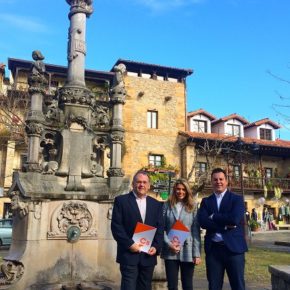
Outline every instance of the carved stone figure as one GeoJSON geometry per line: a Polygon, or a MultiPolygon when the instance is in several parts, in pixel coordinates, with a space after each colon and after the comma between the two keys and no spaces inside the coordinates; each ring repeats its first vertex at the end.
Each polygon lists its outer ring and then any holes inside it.
{"type": "Polygon", "coordinates": [[[22,276],[24,272],[24,269],[23,264],[17,261],[5,261],[2,265],[1,263],[0,271],[1,269],[0,278],[0,285],[9,285],[13,284],[19,280],[22,276]]]}
{"type": "Polygon", "coordinates": [[[32,65],[31,72],[30,77],[29,75],[28,81],[29,85],[33,87],[36,87],[47,84],[48,83],[44,75],[46,70],[45,71],[45,66],[43,62],[44,58],[44,57],[40,51],[36,50],[32,52],[32,57],[34,61],[32,65]]]}
{"type": "Polygon", "coordinates": [[[124,77],[123,76],[126,71],[126,66],[122,63],[114,67],[115,76],[114,79],[113,83],[113,87],[111,91],[113,99],[114,98],[124,98],[126,94],[124,79],[124,77]]]}
{"type": "Polygon", "coordinates": [[[100,105],[98,106],[97,106],[95,111],[94,113],[97,127],[105,127],[109,125],[110,121],[109,108],[101,105],[100,105]]]}
{"type": "Polygon", "coordinates": [[[47,107],[47,111],[45,117],[50,121],[59,121],[60,119],[60,111],[58,107],[58,102],[57,100],[53,100],[49,106],[47,107]]]}
{"type": "Polygon", "coordinates": [[[18,191],[14,191],[10,194],[11,202],[11,210],[15,213],[19,213],[20,218],[21,218],[25,217],[28,213],[29,211],[28,204],[21,200],[21,199],[20,195],[18,191]]]}

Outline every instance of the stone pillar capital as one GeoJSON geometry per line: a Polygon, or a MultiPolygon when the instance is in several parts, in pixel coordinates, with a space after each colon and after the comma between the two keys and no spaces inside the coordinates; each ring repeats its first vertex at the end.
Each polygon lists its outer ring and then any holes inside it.
{"type": "Polygon", "coordinates": [[[77,13],[84,13],[88,18],[93,12],[93,8],[92,6],[93,0],[66,0],[67,3],[71,6],[69,16],[69,18],[73,15],[77,13]]]}

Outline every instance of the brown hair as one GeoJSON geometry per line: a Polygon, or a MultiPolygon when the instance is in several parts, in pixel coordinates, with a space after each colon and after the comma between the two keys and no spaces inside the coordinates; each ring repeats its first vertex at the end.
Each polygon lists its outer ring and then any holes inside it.
{"type": "Polygon", "coordinates": [[[181,184],[185,187],[186,193],[185,197],[183,201],[185,208],[187,212],[192,212],[194,208],[194,200],[193,195],[188,183],[185,179],[177,179],[173,187],[173,192],[169,197],[168,201],[169,201],[171,207],[173,207],[178,201],[176,194],[176,189],[177,185],[181,184]]]}
{"type": "Polygon", "coordinates": [[[227,174],[225,170],[221,168],[216,168],[212,170],[211,174],[211,178],[212,178],[214,174],[219,173],[223,173],[225,177],[226,181],[227,179],[227,174]]]}

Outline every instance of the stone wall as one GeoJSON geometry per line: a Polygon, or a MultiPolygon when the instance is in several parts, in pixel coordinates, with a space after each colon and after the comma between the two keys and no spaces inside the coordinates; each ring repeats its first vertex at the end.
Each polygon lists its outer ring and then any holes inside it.
{"type": "Polygon", "coordinates": [[[166,159],[166,164],[175,166],[180,170],[180,153],[178,131],[185,130],[185,87],[183,83],[149,79],[131,76],[126,76],[125,81],[127,93],[123,116],[125,132],[125,149],[123,161],[123,168],[126,175],[131,175],[137,170],[144,166],[148,166],[148,154],[154,154],[163,155],[166,159]],[[158,129],[153,129],[147,128],[147,110],[158,111],[158,129]]]}

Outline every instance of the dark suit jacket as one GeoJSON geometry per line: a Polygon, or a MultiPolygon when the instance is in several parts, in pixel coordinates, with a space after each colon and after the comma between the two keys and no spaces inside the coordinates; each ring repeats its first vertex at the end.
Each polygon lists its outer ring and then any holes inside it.
{"type": "Polygon", "coordinates": [[[206,229],[205,242],[205,250],[206,254],[210,250],[212,243],[212,239],[215,233],[217,232],[221,233],[225,244],[230,251],[234,253],[243,253],[247,250],[247,246],[245,238],[244,227],[244,217],[245,209],[244,204],[243,197],[234,193],[227,191],[224,196],[220,205],[220,209],[218,211],[217,205],[216,198],[214,194],[210,195],[209,197],[203,198],[199,209],[198,216],[199,221],[201,228],[206,229]],[[224,228],[228,225],[232,225],[237,227],[232,229],[228,228],[229,229],[224,228]],[[214,214],[212,219],[208,218],[213,214],[214,214]]]}
{"type": "MultiPolygon", "coordinates": [[[[156,255],[152,256],[142,252],[140,253],[133,253],[128,249],[134,242],[132,239],[137,222],[142,222],[142,220],[138,206],[133,192],[116,197],[114,203],[111,226],[112,233],[114,238],[117,242],[117,257],[116,261],[121,264],[130,265],[135,265],[140,264],[144,266],[154,266],[157,262],[156,255]]],[[[164,228],[163,223],[162,208],[163,204],[151,197],[147,195],[146,206],[147,204],[146,211],[145,224],[152,226],[157,228],[155,236],[151,246],[155,247],[158,253],[160,252],[163,241],[163,234],[164,228]]]]}

